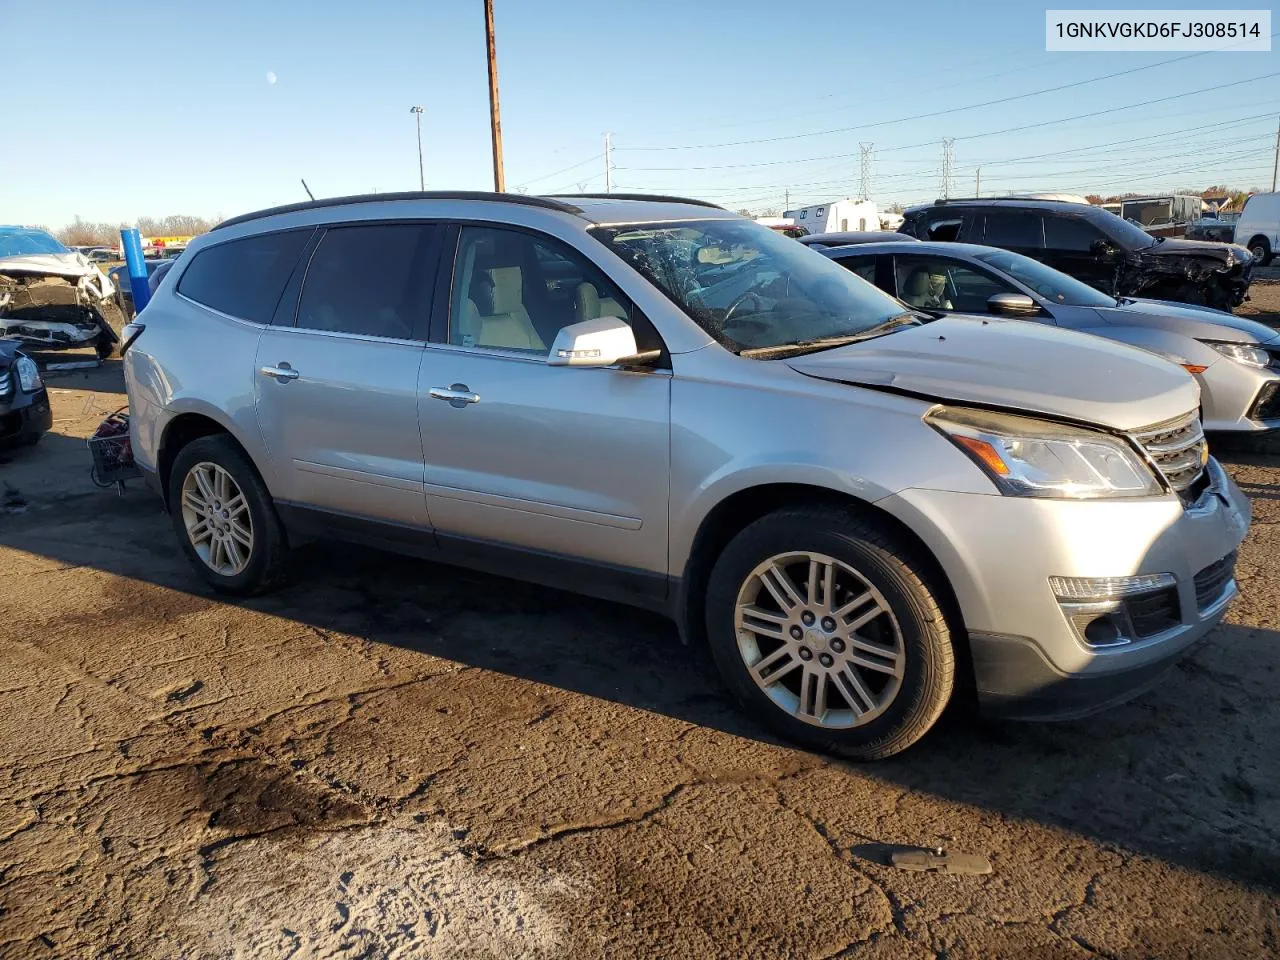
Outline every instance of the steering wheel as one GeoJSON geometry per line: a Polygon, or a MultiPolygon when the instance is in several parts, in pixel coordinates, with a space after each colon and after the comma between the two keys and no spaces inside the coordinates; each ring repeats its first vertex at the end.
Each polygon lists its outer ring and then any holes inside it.
{"type": "Polygon", "coordinates": [[[721,321],[721,326],[727,325],[734,316],[735,312],[749,299],[755,302],[757,311],[763,300],[753,290],[748,290],[735,299],[726,310],[721,321]]]}

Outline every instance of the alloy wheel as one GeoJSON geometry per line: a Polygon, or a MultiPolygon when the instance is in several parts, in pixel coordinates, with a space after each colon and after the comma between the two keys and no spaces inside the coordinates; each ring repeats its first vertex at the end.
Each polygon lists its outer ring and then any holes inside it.
{"type": "Polygon", "coordinates": [[[739,653],[755,684],[781,709],[802,722],[830,730],[862,726],[885,712],[902,687],[906,661],[902,631],[884,596],[865,577],[848,564],[822,553],[792,552],[773,556],[756,567],[741,584],[735,608],[735,627],[739,653]]]}
{"type": "Polygon", "coordinates": [[[183,520],[190,543],[201,560],[216,573],[230,578],[245,570],[253,553],[254,539],[253,523],[245,496],[231,474],[217,463],[199,462],[189,470],[184,480],[181,493],[181,507],[183,520]]]}

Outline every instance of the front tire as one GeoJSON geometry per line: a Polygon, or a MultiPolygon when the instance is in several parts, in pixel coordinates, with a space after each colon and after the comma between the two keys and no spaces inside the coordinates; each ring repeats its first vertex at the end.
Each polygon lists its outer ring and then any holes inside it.
{"type": "Polygon", "coordinates": [[[930,730],[950,699],[955,681],[955,655],[947,622],[923,568],[901,540],[849,510],[798,507],[777,511],[749,525],[730,542],[714,565],[708,585],[706,624],[711,654],[726,685],[747,710],[787,739],[859,760],[881,759],[903,751],[930,730]]]}
{"type": "Polygon", "coordinates": [[[169,478],[168,502],[172,521],[183,550],[199,575],[217,591],[237,595],[252,595],[268,589],[283,577],[288,551],[284,532],[271,498],[257,472],[236,442],[226,434],[198,438],[182,449],[176,457],[169,478]]]}

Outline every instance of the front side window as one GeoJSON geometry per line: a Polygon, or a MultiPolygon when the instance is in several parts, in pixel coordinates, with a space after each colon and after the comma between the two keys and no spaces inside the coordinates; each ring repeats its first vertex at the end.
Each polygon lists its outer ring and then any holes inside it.
{"type": "Polygon", "coordinates": [[[977,258],[1002,273],[1008,275],[1053,303],[1074,306],[1115,307],[1116,301],[1087,284],[1031,258],[1007,251],[992,251],[978,254],[977,258]]]}
{"type": "Polygon", "coordinates": [[[876,263],[875,258],[841,258],[835,261],[865,281],[874,285],[876,278],[876,263]]]}
{"type": "Polygon", "coordinates": [[[326,231],[310,261],[300,297],[296,327],[304,329],[397,339],[421,338],[433,280],[429,257],[434,226],[419,224],[370,224],[330,228],[326,231]]]}
{"type": "Polygon", "coordinates": [[[455,262],[451,301],[450,342],[457,345],[546,354],[560,329],[584,320],[615,317],[634,326],[640,350],[653,348],[643,325],[636,322],[637,312],[611,281],[582,255],[559,242],[513,230],[467,226],[461,231],[455,262]]]}
{"type": "Polygon", "coordinates": [[[1020,212],[993,212],[986,215],[985,243],[993,246],[1038,249],[1044,246],[1040,216],[1034,213],[1020,212]]]}
{"type": "MultiPolygon", "coordinates": [[[[269,323],[302,250],[313,231],[308,229],[261,234],[211,246],[197,253],[180,278],[177,290],[179,294],[217,311],[257,323],[269,323]]],[[[154,269],[154,264],[148,264],[148,270],[154,269]]]]}
{"type": "Polygon", "coordinates": [[[1048,250],[1075,252],[1089,252],[1095,242],[1103,238],[1101,231],[1091,224],[1077,217],[1055,216],[1045,216],[1044,221],[1045,245],[1048,250]]]}
{"type": "Polygon", "coordinates": [[[591,229],[591,233],[651,282],[717,342],[735,352],[794,346],[805,350],[815,341],[857,336],[904,314],[903,306],[830,259],[754,222],[732,219],[601,226],[591,229]]]}
{"type": "Polygon", "coordinates": [[[955,310],[974,313],[987,313],[987,300],[995,294],[1018,292],[1012,285],[999,282],[984,273],[947,258],[910,255],[895,257],[895,268],[900,299],[911,306],[929,310],[955,310]]]}

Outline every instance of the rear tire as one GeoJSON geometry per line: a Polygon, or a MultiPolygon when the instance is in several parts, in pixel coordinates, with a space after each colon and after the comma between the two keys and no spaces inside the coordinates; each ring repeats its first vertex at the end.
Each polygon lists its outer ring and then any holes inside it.
{"type": "Polygon", "coordinates": [[[284,579],[289,551],[285,535],[268,489],[239,445],[226,433],[198,438],[177,452],[168,481],[168,504],[174,528],[182,548],[198,574],[217,591],[240,596],[262,593],[284,579]],[[206,498],[200,491],[210,490],[206,498]]]}
{"type": "Polygon", "coordinates": [[[750,524],[730,542],[716,562],[707,585],[706,625],[711,655],[727,687],[748,711],[790,741],[860,760],[876,760],[901,752],[921,738],[936,722],[950,699],[955,682],[955,655],[947,622],[922,565],[900,538],[853,512],[836,508],[797,507],[780,510],[750,524]],[[792,594],[777,576],[778,569],[795,590],[792,594]]]}
{"type": "Polygon", "coordinates": [[[1257,266],[1268,266],[1272,258],[1272,253],[1269,241],[1265,237],[1259,236],[1249,240],[1248,248],[1253,255],[1257,266]]]}

